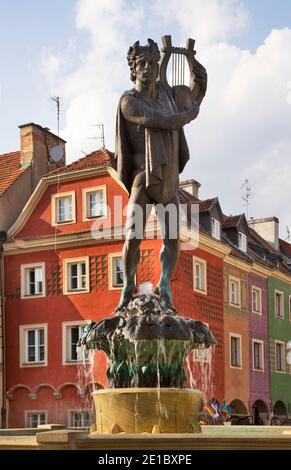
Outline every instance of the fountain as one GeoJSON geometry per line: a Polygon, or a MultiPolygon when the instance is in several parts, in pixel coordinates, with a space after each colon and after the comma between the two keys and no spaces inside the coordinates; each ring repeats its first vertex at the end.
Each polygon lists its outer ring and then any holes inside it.
{"type": "Polygon", "coordinates": [[[197,418],[201,408],[202,393],[197,390],[183,389],[186,379],[184,364],[189,352],[196,348],[207,348],[217,343],[214,336],[202,322],[183,317],[177,316],[175,309],[167,304],[164,299],[153,293],[143,293],[140,285],[140,293],[135,296],[113,316],[87,326],[80,343],[88,349],[104,350],[109,360],[107,376],[110,389],[93,391],[96,413],[96,432],[101,433],[112,433],[125,432],[129,433],[150,432],[198,432],[197,418]]]}
{"type": "Polygon", "coordinates": [[[164,36],[161,62],[159,47],[149,38],[147,46],[141,46],[138,40],[129,50],[127,56],[134,88],[122,95],[117,111],[116,152],[116,163],[118,176],[130,194],[127,217],[125,242],[123,250],[124,286],[115,314],[97,323],[91,323],[85,330],[79,344],[88,349],[104,350],[109,360],[107,374],[109,389],[93,391],[96,413],[96,433],[178,433],[199,432],[198,417],[202,404],[202,392],[183,388],[186,381],[184,364],[190,351],[196,348],[208,348],[216,343],[214,336],[202,322],[179,316],[172,304],[171,279],[179,257],[179,204],[178,200],[179,176],[189,158],[189,152],[182,127],[197,117],[200,105],[206,91],[207,76],[204,67],[195,59],[194,40],[188,39],[185,48],[172,47],[171,36],[164,36]],[[155,290],[148,282],[136,291],[135,278],[139,255],[139,247],[143,236],[145,223],[149,215],[148,207],[153,205],[170,209],[170,217],[164,220],[158,214],[163,240],[161,255],[161,278],[155,290]],[[173,75],[171,88],[167,79],[167,68],[171,55],[173,55],[173,75]],[[183,84],[185,57],[189,66],[190,74],[189,87],[183,84]],[[135,233],[141,228],[142,235],[135,233]],[[142,214],[139,220],[137,214],[142,214]]]}

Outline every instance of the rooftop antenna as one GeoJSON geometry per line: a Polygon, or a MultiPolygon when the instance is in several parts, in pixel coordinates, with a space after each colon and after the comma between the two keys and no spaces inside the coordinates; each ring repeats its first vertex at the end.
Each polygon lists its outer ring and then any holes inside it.
{"type": "Polygon", "coordinates": [[[53,162],[58,168],[58,162],[62,160],[64,155],[64,150],[62,146],[60,144],[59,132],[60,122],[60,98],[59,96],[55,96],[50,98],[56,103],[57,111],[57,127],[58,145],[57,145],[52,148],[51,149],[49,153],[50,158],[50,162],[53,162]]]}
{"type": "Polygon", "coordinates": [[[101,140],[101,147],[104,148],[105,148],[105,141],[104,128],[104,124],[100,123],[96,124],[91,126],[98,128],[97,129],[97,133],[96,137],[88,137],[88,139],[101,140]]]}
{"type": "Polygon", "coordinates": [[[242,199],[244,202],[244,206],[246,209],[246,215],[247,221],[249,218],[249,208],[250,202],[249,200],[252,194],[251,191],[251,187],[248,179],[245,179],[244,183],[243,184],[240,189],[246,188],[245,189],[245,191],[243,197],[242,195],[242,199]]]}
{"type": "Polygon", "coordinates": [[[60,116],[60,97],[58,96],[53,96],[55,97],[51,97],[51,101],[52,100],[56,103],[57,109],[57,134],[59,138],[59,132],[60,116]]]}
{"type": "Polygon", "coordinates": [[[286,227],[287,235],[285,239],[285,241],[290,242],[290,237],[291,239],[290,234],[289,226],[287,225],[286,227]]]}

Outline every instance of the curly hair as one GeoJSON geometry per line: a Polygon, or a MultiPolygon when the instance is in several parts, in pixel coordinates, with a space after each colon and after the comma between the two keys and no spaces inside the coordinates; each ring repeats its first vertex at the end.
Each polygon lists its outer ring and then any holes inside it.
{"type": "Polygon", "coordinates": [[[158,63],[160,59],[160,52],[157,44],[153,40],[149,38],[148,40],[148,44],[144,46],[140,46],[139,41],[137,41],[129,48],[127,56],[128,65],[129,65],[131,73],[130,75],[130,79],[135,83],[136,79],[136,70],[135,72],[136,59],[140,56],[146,53],[148,53],[152,55],[156,61],[158,63]]]}

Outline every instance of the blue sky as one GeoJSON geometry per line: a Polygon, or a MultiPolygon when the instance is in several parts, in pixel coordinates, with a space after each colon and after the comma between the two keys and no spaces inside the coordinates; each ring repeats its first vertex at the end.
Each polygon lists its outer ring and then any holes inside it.
{"type": "Polygon", "coordinates": [[[209,74],[209,89],[198,120],[186,130],[192,157],[182,177],[198,179],[202,184],[201,197],[219,196],[224,211],[235,213],[243,211],[240,188],[245,178],[249,178],[254,192],[250,216],[278,215],[283,227],[291,223],[291,215],[288,207],[281,202],[290,200],[291,106],[286,104],[289,82],[291,87],[291,0],[182,0],[150,0],[144,1],[106,0],[0,0],[0,127],[1,131],[0,154],[19,148],[19,124],[33,122],[56,129],[56,112],[50,96],[59,94],[62,100],[61,135],[68,140],[67,152],[69,161],[79,158],[97,146],[97,142],[87,139],[95,132],[92,125],[99,121],[105,124],[106,147],[114,149],[115,111],[119,95],[130,85],[125,57],[128,46],[137,39],[145,40],[149,35],[159,42],[161,35],[171,33],[175,41],[191,36],[196,38],[197,55],[207,67],[209,74]],[[279,32],[270,34],[274,28],[279,32]]]}

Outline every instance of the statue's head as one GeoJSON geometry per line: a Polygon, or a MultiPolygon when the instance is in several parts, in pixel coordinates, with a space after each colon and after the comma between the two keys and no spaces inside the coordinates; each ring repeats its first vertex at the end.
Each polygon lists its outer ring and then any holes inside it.
{"type": "Polygon", "coordinates": [[[156,80],[158,72],[158,64],[160,57],[160,52],[157,44],[152,39],[148,39],[148,44],[144,46],[140,46],[139,41],[136,42],[129,48],[127,56],[128,64],[130,68],[131,72],[131,80],[135,83],[137,78],[139,78],[139,69],[144,69],[142,68],[148,67],[148,72],[146,73],[142,71],[141,77],[145,82],[147,78],[156,80]]]}

